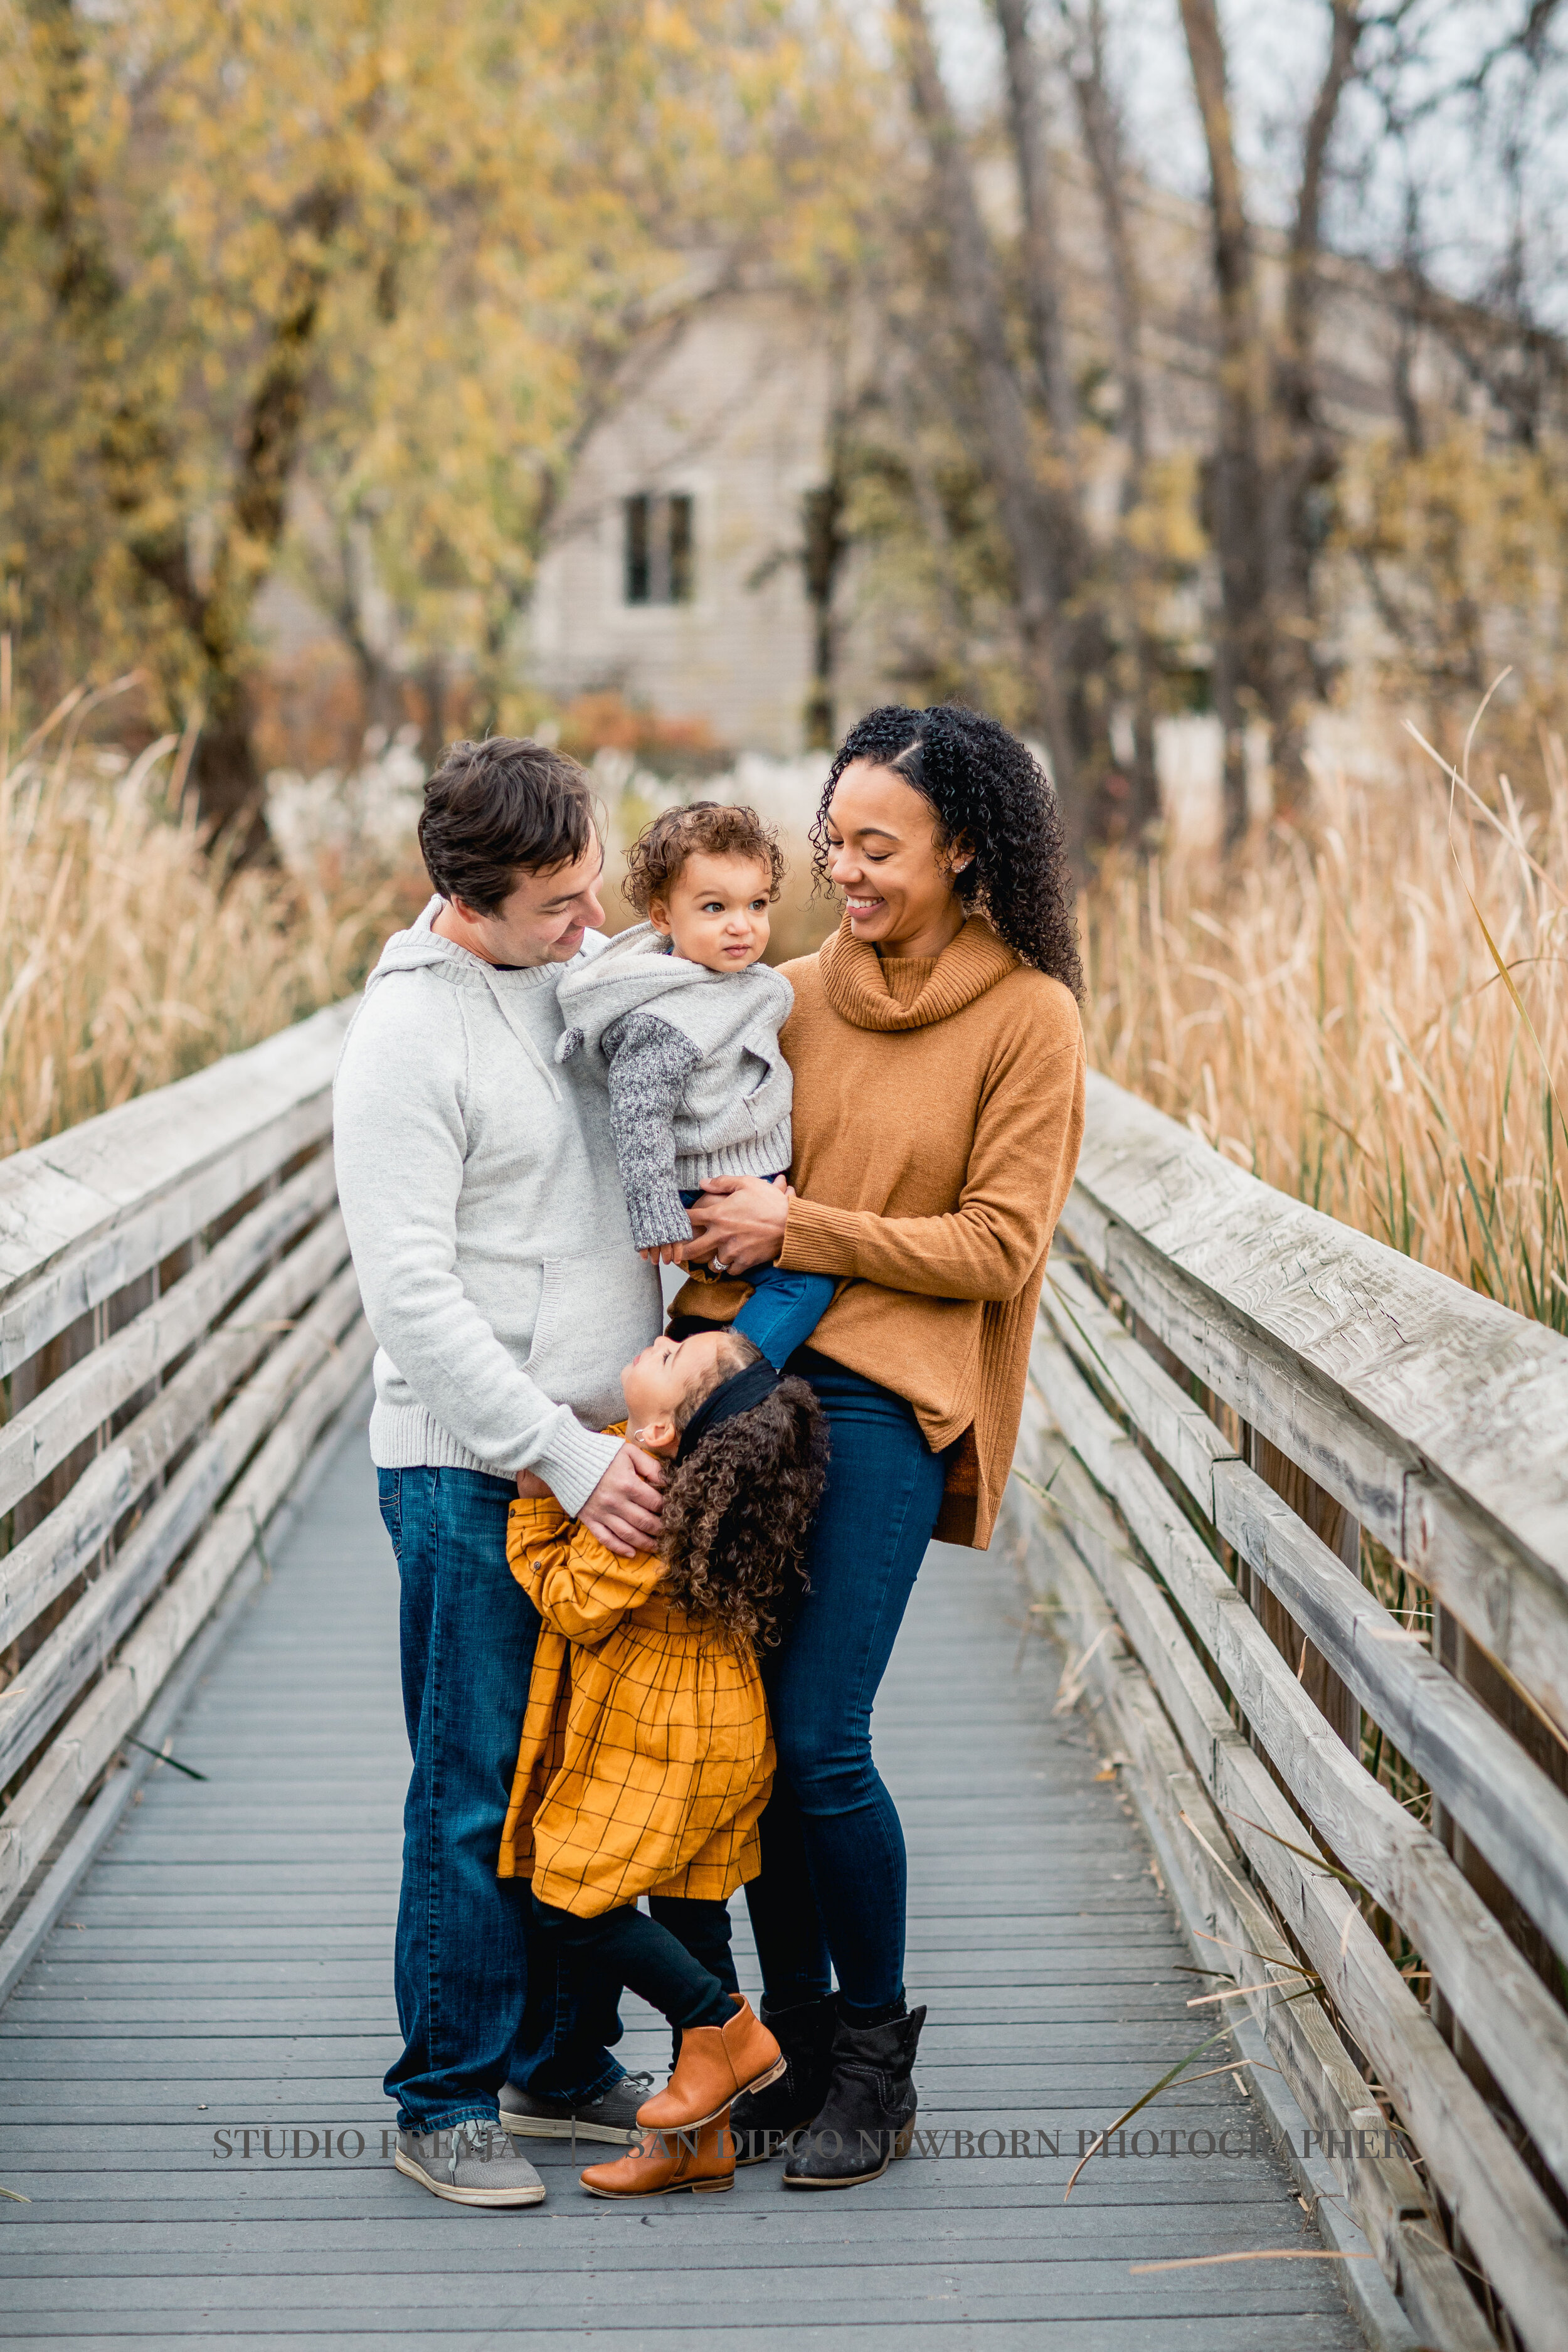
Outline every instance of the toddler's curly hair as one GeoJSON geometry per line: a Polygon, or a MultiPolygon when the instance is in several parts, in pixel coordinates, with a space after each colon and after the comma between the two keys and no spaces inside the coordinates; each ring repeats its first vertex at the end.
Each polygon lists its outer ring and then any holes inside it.
{"type": "MultiPolygon", "coordinates": [[[[777,1644],[798,1596],[805,1588],[805,1558],[813,1518],[823,1489],[828,1456],[828,1425],[807,1381],[790,1375],[758,1404],[715,1427],[675,1466],[666,1488],[660,1550],[667,1564],[659,1595],[721,1626],[732,1640],[765,1648],[777,1644]]],[[[742,1335],[731,1332],[720,1379],[760,1360],[760,1351],[742,1335]]],[[[702,1399],[687,1399],[687,1417],[702,1399]]]]}
{"type": "Polygon", "coordinates": [[[752,808],[701,800],[666,810],[654,819],[627,851],[628,873],[623,888],[627,898],[645,920],[654,901],[665,901],[686,864],[695,855],[751,857],[768,869],[770,900],[776,900],[786,866],[774,832],[752,808]]]}

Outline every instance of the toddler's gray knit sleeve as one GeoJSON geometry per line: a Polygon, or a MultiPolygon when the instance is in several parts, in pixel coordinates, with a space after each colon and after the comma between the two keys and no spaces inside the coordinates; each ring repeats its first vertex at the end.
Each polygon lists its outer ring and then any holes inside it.
{"type": "Polygon", "coordinates": [[[682,1205],[675,1176],[674,1117],[683,1098],[690,1071],[701,1057],[699,1045],[668,1023],[646,1013],[632,1013],[605,1030],[601,1043],[608,1063],[612,1131],[635,1244],[639,1249],[692,1239],[693,1229],[682,1205]]]}

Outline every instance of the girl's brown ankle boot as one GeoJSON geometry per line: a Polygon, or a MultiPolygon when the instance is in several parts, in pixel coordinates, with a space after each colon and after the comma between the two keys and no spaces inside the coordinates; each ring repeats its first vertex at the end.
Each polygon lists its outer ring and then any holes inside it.
{"type": "Polygon", "coordinates": [[[784,2061],[774,2035],[758,2020],[742,1996],[734,1994],[735,2014],[725,2026],[683,2028],[677,2066],[664,2089],[643,2103],[636,2113],[639,2126],[665,2131],[683,2130],[712,2121],[742,2092],[760,2088],[784,2072],[784,2061]]]}
{"type": "Polygon", "coordinates": [[[727,2106],[718,2116],[701,2126],[668,2131],[648,2130],[641,2147],[618,2159],[591,2166],[580,2175],[582,2186],[591,2193],[607,2199],[662,2195],[688,2189],[695,2193],[717,2193],[731,2189],[734,2176],[734,2147],[727,2106]]]}

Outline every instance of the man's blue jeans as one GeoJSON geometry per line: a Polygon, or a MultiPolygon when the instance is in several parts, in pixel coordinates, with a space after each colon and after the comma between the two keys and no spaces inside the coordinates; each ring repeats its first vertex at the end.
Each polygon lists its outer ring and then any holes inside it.
{"type": "Polygon", "coordinates": [[[529,1882],[497,1878],[497,1861],[512,1782],[540,1618],[508,1567],[504,1540],[512,1482],[462,1469],[422,1467],[379,1471],[380,1508],[399,1565],[403,1695],[413,1766],[405,1809],[403,1874],[395,1947],[395,1995],[405,2050],[385,2077],[386,2091],[399,2099],[399,2127],[427,2134],[471,2117],[496,2119],[500,2086],[510,2078],[544,2096],[590,2098],[623,2074],[604,2045],[620,2038],[616,1987],[584,1984],[584,2001],[531,1925],[529,1882]]]}

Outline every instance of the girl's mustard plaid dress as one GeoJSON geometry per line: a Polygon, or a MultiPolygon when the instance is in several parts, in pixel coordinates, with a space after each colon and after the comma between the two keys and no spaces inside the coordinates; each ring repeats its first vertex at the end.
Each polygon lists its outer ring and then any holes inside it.
{"type": "Polygon", "coordinates": [[[752,1649],[657,1596],[664,1564],[657,1556],[615,1557],[551,1498],[515,1501],[508,1516],[508,1562],[542,1618],[500,1863],[500,1876],[529,1876],[541,1901],[590,1917],[648,1893],[723,1900],[761,1868],[757,1826],[775,1766],[763,1693],[752,1649]]]}

